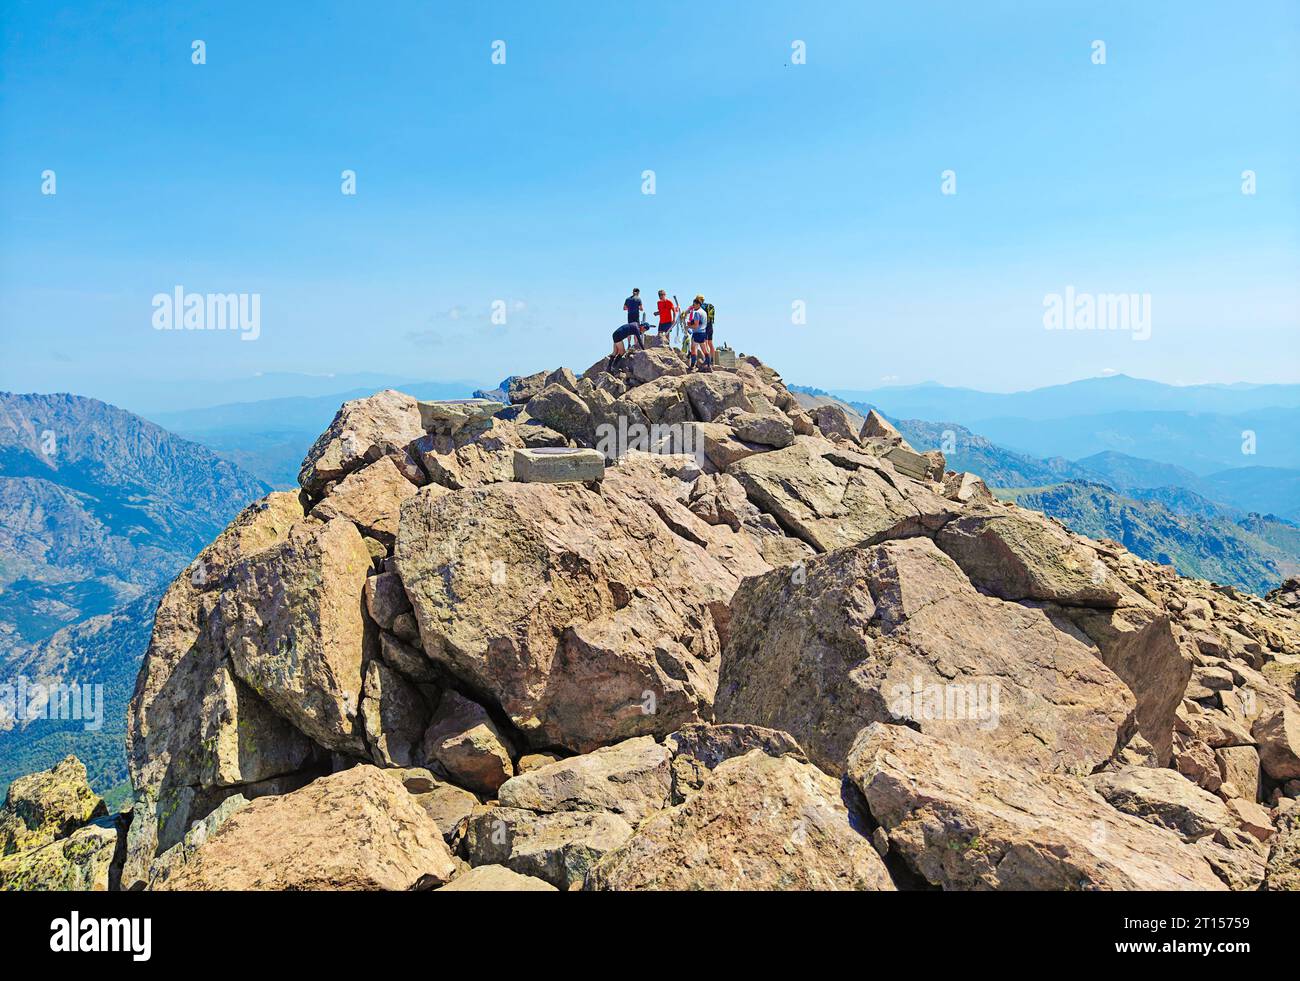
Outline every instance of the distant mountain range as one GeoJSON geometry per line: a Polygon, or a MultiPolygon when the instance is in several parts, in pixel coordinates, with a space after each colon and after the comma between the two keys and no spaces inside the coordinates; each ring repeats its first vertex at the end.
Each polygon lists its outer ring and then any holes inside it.
{"type": "MultiPolygon", "coordinates": [[[[152,420],[172,432],[205,445],[275,489],[289,489],[297,486],[297,474],[301,461],[314,440],[329,424],[340,405],[345,401],[366,397],[393,385],[374,385],[321,395],[284,397],[257,401],[225,403],[209,407],[151,413],[152,420]]],[[[400,385],[402,391],[421,399],[468,398],[474,389],[471,383],[453,382],[414,382],[400,385]]]]}
{"type": "Polygon", "coordinates": [[[1212,500],[1184,486],[1144,487],[1142,482],[1181,478],[1202,483],[1193,473],[1112,452],[1071,462],[1062,458],[1038,459],[1004,448],[958,425],[907,420],[891,420],[917,450],[942,449],[950,468],[978,473],[1002,496],[1055,517],[1080,534],[1117,540],[1141,557],[1175,566],[1181,574],[1234,584],[1261,595],[1300,569],[1300,526],[1276,515],[1256,513],[1212,500]]]}
{"type": "MultiPolygon", "coordinates": [[[[119,655],[139,660],[141,624],[151,619],[158,592],[245,504],[266,494],[269,486],[202,445],[180,438],[154,424],[106,403],[70,395],[18,395],[0,392],[0,676],[27,680],[70,678],[80,684],[103,682],[119,669],[132,677],[135,668],[118,666],[119,655]]],[[[123,762],[119,727],[115,738],[103,733],[80,733],[83,741],[109,740],[116,747],[114,765],[99,778],[120,778],[123,762]]],[[[59,728],[39,719],[23,742],[26,751],[59,728]]],[[[0,772],[6,772],[15,738],[0,738],[0,772]]],[[[52,740],[48,765],[66,753],[67,738],[52,740]]],[[[119,685],[113,689],[119,715],[126,702],[119,685]]],[[[0,718],[0,729],[11,727],[15,720],[0,718]]]]}
{"type": "MultiPolygon", "coordinates": [[[[224,403],[256,402],[292,398],[311,398],[364,389],[371,392],[391,388],[405,390],[408,386],[421,384],[422,380],[409,374],[368,371],[312,374],[288,371],[269,371],[246,376],[216,380],[200,378],[155,378],[144,382],[104,377],[93,394],[103,400],[150,419],[159,413],[209,407],[214,404],[214,395],[224,403]]],[[[482,382],[451,380],[445,383],[470,392],[482,382]]]]}
{"type": "Polygon", "coordinates": [[[1176,386],[1117,374],[1013,393],[994,393],[930,383],[863,390],[835,390],[828,393],[849,402],[858,402],[880,407],[902,417],[954,420],[969,425],[968,419],[1020,418],[1055,419],[1123,412],[1178,412],[1232,415],[1263,409],[1300,407],[1300,384],[1274,385],[1200,385],[1176,386]]]}
{"type": "Polygon", "coordinates": [[[992,393],[932,384],[827,393],[850,403],[878,410],[891,418],[943,420],[963,426],[1003,446],[1037,457],[1062,457],[1077,460],[1110,451],[1177,466],[1203,477],[1231,469],[1263,467],[1300,470],[1300,385],[1209,385],[1175,386],[1118,375],[1010,394],[992,393]]]}

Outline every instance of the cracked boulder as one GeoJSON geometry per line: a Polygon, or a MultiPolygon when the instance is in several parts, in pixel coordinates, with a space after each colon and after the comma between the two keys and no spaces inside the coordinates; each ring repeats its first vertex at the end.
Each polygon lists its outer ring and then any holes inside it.
{"type": "Polygon", "coordinates": [[[672,755],[674,803],[679,803],[702,786],[707,775],[724,761],[758,750],[772,757],[790,755],[805,763],[806,757],[798,743],[788,733],[753,725],[696,723],[686,726],[665,738],[664,745],[672,755]]]}
{"type": "Polygon", "coordinates": [[[929,539],[920,538],[839,550],[812,560],[803,569],[779,570],[745,580],[733,600],[729,640],[724,650],[715,713],[719,722],[751,723],[791,733],[817,765],[831,774],[842,774],[846,755],[859,729],[873,721],[902,721],[928,734],[1045,771],[1092,772],[1133,730],[1134,698],[1124,685],[1064,622],[1053,620],[1048,612],[984,596],[929,539]]]}
{"type": "Polygon", "coordinates": [[[311,742],[234,674],[215,613],[230,571],[245,560],[283,542],[304,516],[297,493],[274,493],[244,509],[170,586],[159,604],[151,637],[127,712],[127,763],[135,793],[134,818],[130,825],[128,854],[122,876],[124,889],[147,883],[154,855],[177,845],[195,820],[204,817],[235,791],[278,778],[303,766],[314,752],[311,742]]]}
{"type": "MultiPolygon", "coordinates": [[[[159,605],[148,650],[144,656],[127,716],[127,757],[133,785],[140,791],[155,791],[163,785],[209,785],[203,774],[240,774],[240,782],[251,782],[278,773],[283,760],[273,742],[259,741],[254,745],[238,736],[241,720],[256,715],[255,730],[273,724],[274,712],[249,689],[228,685],[229,664],[219,640],[206,626],[226,575],[234,565],[285,540],[292,526],[304,518],[296,493],[274,493],[243,510],[170,586],[159,605]],[[191,707],[220,692],[220,711],[194,712],[191,707]],[[215,740],[218,746],[240,747],[234,757],[218,752],[214,761],[209,750],[215,740]]],[[[286,722],[282,731],[267,733],[275,739],[293,740],[286,722]]]]}
{"type": "Polygon", "coordinates": [[[366,633],[362,595],[372,560],[359,533],[349,520],[335,519],[325,523],[306,521],[293,527],[283,541],[233,566],[213,616],[219,623],[224,645],[237,676],[281,715],[321,746],[356,756],[366,755],[366,746],[358,721],[366,633]]]}
{"type": "Polygon", "coordinates": [[[1199,852],[1175,833],[1114,809],[1078,777],[1040,772],[1003,757],[995,757],[899,726],[876,723],[863,730],[849,755],[848,776],[863,794],[873,816],[883,827],[890,851],[925,881],[948,890],[1222,890],[1226,887],[1199,852]]]}
{"type": "Polygon", "coordinates": [[[1129,688],[1136,700],[1136,721],[1139,731],[1150,744],[1159,763],[1164,766],[1170,762],[1176,713],[1186,691],[1193,668],[1182,653],[1168,616],[1148,605],[1102,610],[1063,606],[1060,611],[1096,645],[1096,654],[1129,688]]]}
{"type": "Polygon", "coordinates": [[[588,877],[587,888],[602,890],[894,890],[894,884],[858,817],[842,801],[840,782],[792,756],[774,757],[758,749],[722,762],[704,777],[701,787],[683,803],[648,818],[626,842],[602,857],[588,877]]]}
{"type": "Polygon", "coordinates": [[[797,437],[794,444],[783,449],[749,455],[727,466],[726,470],[740,482],[751,502],[774,518],[789,535],[799,538],[820,553],[880,537],[899,537],[934,532],[956,514],[955,506],[919,484],[898,475],[874,457],[815,438],[797,437]]]}
{"type": "Polygon", "coordinates": [[[422,738],[429,721],[429,708],[423,696],[407,679],[379,659],[367,661],[361,710],[366,738],[373,761],[380,767],[411,767],[417,763],[416,747],[422,738]]]}
{"type": "Polygon", "coordinates": [[[328,496],[313,508],[312,515],[325,522],[337,517],[345,518],[355,524],[361,533],[391,546],[395,537],[401,502],[416,493],[417,487],[401,473],[391,457],[383,457],[378,461],[350,474],[331,490],[328,496]]]}
{"type": "Polygon", "coordinates": [[[599,492],[578,484],[498,484],[435,499],[422,492],[404,505],[394,560],[415,613],[426,654],[479,693],[489,695],[533,745],[583,751],[637,735],[662,735],[707,715],[712,704],[726,606],[742,576],[768,568],[747,536],[699,520],[679,499],[686,487],[654,458],[641,453],[608,471],[599,492]]]}

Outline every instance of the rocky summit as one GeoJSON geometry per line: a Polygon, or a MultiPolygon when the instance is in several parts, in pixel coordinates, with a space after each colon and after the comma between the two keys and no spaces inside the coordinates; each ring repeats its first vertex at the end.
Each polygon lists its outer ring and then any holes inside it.
{"type": "Polygon", "coordinates": [[[393,390],[344,404],[302,463],[299,493],[274,493],[241,512],[164,594],[130,708],[127,742],[135,804],[116,829],[87,825],[98,809],[71,763],[12,787],[4,813],[0,881],[142,889],[269,889],[520,890],[1295,889],[1300,881],[1300,620],[1291,583],[1269,601],[1177,575],[1110,542],[1084,539],[1037,512],[995,500],[978,475],[948,471],[942,453],[918,453],[875,412],[859,423],[831,404],[804,411],[773,368],[748,355],[710,373],[691,373],[677,351],[654,347],[577,373],[564,368],[511,378],[502,401],[423,402],[393,390]]]}

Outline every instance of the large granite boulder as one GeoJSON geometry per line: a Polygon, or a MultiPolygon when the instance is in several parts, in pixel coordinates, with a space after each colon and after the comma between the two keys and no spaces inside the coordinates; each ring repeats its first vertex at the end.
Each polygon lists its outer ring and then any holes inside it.
{"type": "Polygon", "coordinates": [[[594,435],[594,423],[590,407],[572,391],[559,384],[549,384],[526,404],[526,411],[531,418],[571,439],[590,444],[594,435]]]}
{"type": "Polygon", "coordinates": [[[1300,707],[1292,701],[1280,700],[1272,710],[1260,716],[1253,724],[1252,733],[1257,742],[1262,768],[1272,779],[1280,781],[1300,779],[1300,707]]]}
{"type": "Polygon", "coordinates": [[[880,414],[873,409],[868,411],[858,435],[860,440],[877,439],[881,440],[892,445],[902,446],[907,449],[912,449],[898,430],[880,414]]]}
{"type": "Polygon", "coordinates": [[[639,409],[650,424],[671,425],[692,421],[694,417],[683,387],[684,379],[676,375],[668,375],[635,387],[628,392],[625,398],[639,409]]]}
{"type": "Polygon", "coordinates": [[[118,838],[117,832],[110,828],[92,826],[80,828],[68,836],[0,858],[0,891],[57,891],[78,892],[107,891],[110,887],[110,873],[118,838]]]}
{"type": "Polygon", "coordinates": [[[740,482],[752,502],[777,520],[784,530],[821,552],[881,537],[896,537],[935,531],[956,514],[955,506],[919,484],[894,474],[888,465],[866,454],[838,447],[822,439],[798,436],[791,447],[747,456],[725,468],[740,482]]]}
{"type": "Polygon", "coordinates": [[[682,356],[676,350],[666,347],[648,347],[634,350],[628,358],[626,364],[627,371],[637,383],[648,383],[665,376],[684,376],[687,372],[687,366],[682,356]]]}
{"type": "Polygon", "coordinates": [[[1136,702],[1136,720],[1139,731],[1152,747],[1158,762],[1164,765],[1170,760],[1176,712],[1186,692],[1192,669],[1174,634],[1169,616],[1149,604],[1109,609],[1093,609],[1082,607],[1062,607],[1058,612],[1068,619],[1095,645],[1097,657],[1121,679],[1134,695],[1136,702]]]}
{"type": "Polygon", "coordinates": [[[372,659],[366,663],[361,713],[366,739],[374,764],[383,767],[412,767],[419,761],[416,749],[422,738],[429,722],[430,710],[426,700],[418,689],[400,673],[381,660],[372,659]]]}
{"type": "Polygon", "coordinates": [[[214,612],[235,673],[276,711],[322,747],[358,756],[365,755],[366,745],[358,721],[366,640],[362,590],[373,560],[353,523],[337,518],[325,523],[307,521],[293,527],[281,542],[234,565],[214,612]]]}
{"type": "Polygon", "coordinates": [[[1194,841],[1224,828],[1233,828],[1238,824],[1221,799],[1202,789],[1173,769],[1139,766],[1132,766],[1093,775],[1087,779],[1092,787],[1115,808],[1176,832],[1187,841],[1194,841]]]}
{"type": "Polygon", "coordinates": [[[709,374],[691,374],[684,383],[683,387],[696,418],[704,422],[711,422],[730,408],[738,408],[747,412],[752,411],[753,406],[746,394],[744,383],[733,374],[722,372],[709,374]]]}
{"type": "Polygon", "coordinates": [[[344,403],[325,432],[317,439],[306,455],[299,473],[299,483],[311,497],[319,497],[330,483],[341,479],[351,472],[386,455],[403,453],[407,445],[424,434],[419,405],[413,397],[390,389],[372,396],[344,403]]]}
{"type": "Polygon", "coordinates": [[[648,735],[631,739],[582,755],[560,760],[516,776],[499,786],[498,798],[502,806],[548,813],[560,811],[602,811],[617,814],[633,825],[668,805],[672,787],[671,753],[648,735]]]}
{"type": "Polygon", "coordinates": [[[0,856],[36,848],[67,836],[93,819],[106,813],[105,802],[89,787],[86,768],[75,756],[69,755],[50,769],[30,774],[14,780],[9,787],[0,816],[0,856]]]}
{"type": "Polygon", "coordinates": [[[258,799],[239,810],[194,855],[192,859],[161,886],[168,890],[407,890],[432,888],[450,881],[457,870],[438,827],[391,771],[360,765],[317,780],[290,794],[258,799]]]}
{"type": "Polygon", "coordinates": [[[935,536],[936,543],[966,572],[973,582],[1005,600],[1050,600],[1066,605],[1104,608],[1117,606],[1123,593],[1094,549],[1036,512],[997,504],[976,505],[948,523],[935,536]]]}
{"type": "Polygon", "coordinates": [[[876,723],[864,729],[849,754],[848,776],[864,795],[873,817],[883,827],[891,856],[895,854],[923,880],[945,889],[1068,890],[1221,890],[1226,888],[1202,855],[1173,832],[1116,810],[1076,776],[1043,773],[1000,756],[995,757],[900,726],[876,723]]]}
{"type": "Polygon", "coordinates": [[[647,819],[626,842],[603,857],[588,876],[588,888],[622,890],[892,890],[895,886],[861,824],[842,801],[840,782],[791,756],[773,757],[758,749],[720,763],[704,780],[702,786],[683,803],[647,819]]]}
{"type": "Polygon", "coordinates": [[[817,765],[831,774],[842,773],[847,752],[860,728],[874,721],[904,721],[931,735],[1043,770],[1087,773],[1106,760],[1131,728],[1135,699],[1083,641],[1044,611],[983,596],[929,538],[920,538],[839,550],[814,559],[796,573],[782,569],[744,581],[733,600],[730,638],[724,650],[715,710],[718,721],[751,723],[791,733],[817,765]]]}
{"type": "Polygon", "coordinates": [[[207,784],[202,773],[220,774],[223,782],[254,782],[294,768],[305,750],[305,739],[296,745],[288,722],[276,727],[276,714],[250,689],[230,683],[229,660],[208,622],[226,575],[234,565],[285,540],[294,524],[303,520],[303,509],[295,493],[274,493],[245,509],[170,586],[159,605],[148,650],[144,657],[128,712],[127,753],[132,782],[138,791],[163,787],[207,784]],[[265,732],[267,739],[254,741],[247,738],[249,729],[265,732]],[[193,706],[206,702],[218,712],[194,712],[193,706]],[[239,750],[231,754],[213,746],[239,750]]]}
{"type": "Polygon", "coordinates": [[[395,538],[401,502],[416,493],[417,487],[401,473],[391,457],[387,456],[346,476],[310,513],[324,522],[337,517],[346,518],[355,524],[360,532],[390,546],[395,538]]]}
{"type": "Polygon", "coordinates": [[[244,509],[169,587],[158,607],[150,643],[144,657],[128,709],[126,741],[128,768],[136,794],[122,888],[139,888],[148,882],[154,855],[177,846],[196,820],[203,819],[239,788],[252,787],[300,770],[314,754],[311,742],[234,673],[214,612],[232,567],[284,541],[295,524],[303,521],[303,507],[295,493],[274,493],[244,509]]]}
{"type": "Polygon", "coordinates": [[[857,443],[857,430],[852,419],[842,406],[832,403],[826,403],[811,409],[810,413],[817,428],[827,437],[857,443]]]}
{"type": "Polygon", "coordinates": [[[662,735],[707,715],[711,706],[721,640],[718,625],[742,576],[768,568],[747,536],[701,521],[681,503],[682,482],[643,453],[608,471],[599,492],[578,484],[500,484],[433,499],[423,491],[405,504],[393,561],[416,613],[426,654],[478,692],[489,694],[533,744],[585,751],[635,735],[662,735]]]}
{"type": "Polygon", "coordinates": [[[439,766],[456,783],[480,794],[491,796],[513,775],[513,747],[509,738],[500,731],[483,706],[453,690],[448,690],[443,694],[423,739],[421,754],[426,764],[439,766]]]}
{"type": "Polygon", "coordinates": [[[509,402],[516,405],[525,404],[542,391],[548,383],[549,372],[545,371],[540,371],[527,376],[517,376],[510,378],[508,382],[507,395],[509,402]]]}
{"type": "Polygon", "coordinates": [[[793,425],[785,415],[776,412],[768,413],[740,412],[731,416],[729,421],[738,439],[744,442],[780,449],[793,444],[795,435],[793,425]]]}

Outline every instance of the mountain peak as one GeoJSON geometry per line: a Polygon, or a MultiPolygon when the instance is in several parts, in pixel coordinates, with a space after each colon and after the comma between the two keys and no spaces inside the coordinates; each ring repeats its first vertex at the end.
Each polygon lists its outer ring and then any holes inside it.
{"type": "MultiPolygon", "coordinates": [[[[479,880],[561,889],[907,888],[921,882],[944,888],[1222,888],[1215,857],[1198,844],[1122,813],[1154,793],[1139,778],[1158,771],[1174,784],[1157,792],[1192,795],[1212,777],[1174,709],[1213,680],[1217,697],[1194,717],[1209,726],[1237,726],[1224,708],[1247,683],[1267,713],[1253,731],[1268,784],[1276,787],[1292,750],[1276,709],[1289,694],[1267,679],[1267,663],[1300,655],[1300,621],[1293,613],[1139,560],[1117,542],[1083,539],[1034,511],[996,501],[975,474],[948,472],[941,452],[919,453],[877,412],[858,423],[837,401],[814,396],[806,409],[771,367],[750,356],[698,373],[675,351],[653,347],[576,372],[558,368],[512,378],[501,401],[423,401],[394,390],[346,402],[306,455],[299,493],[275,493],[245,510],[166,591],[128,720],[135,802],[121,883],[152,888],[473,888],[479,880]],[[998,853],[1050,856],[1028,868],[953,861],[973,835],[998,853]],[[1264,670],[1187,673],[1191,645],[1213,639],[1223,663],[1264,664],[1264,670]],[[883,862],[844,803],[843,781],[891,844],[892,865],[883,862]],[[920,804],[948,812],[962,835],[917,825],[920,804]],[[816,812],[819,832],[792,851],[787,828],[816,812]],[[334,844],[324,854],[297,848],[302,828],[334,844]],[[1097,828],[1126,845],[1096,856],[1097,828]],[[243,806],[240,787],[268,786],[257,806],[243,806]],[[1005,799],[1017,800],[1017,821],[1001,819],[1005,799]],[[943,714],[959,690],[962,718],[943,714]],[[202,817],[205,838],[182,837],[202,817]]],[[[1254,821],[1259,803],[1250,798],[1238,810],[1254,821]]]]}

